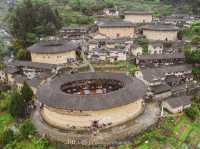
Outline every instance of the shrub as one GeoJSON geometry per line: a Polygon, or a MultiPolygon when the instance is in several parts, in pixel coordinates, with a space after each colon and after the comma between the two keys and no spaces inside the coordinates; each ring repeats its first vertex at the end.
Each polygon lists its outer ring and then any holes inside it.
{"type": "Polygon", "coordinates": [[[21,95],[24,101],[25,100],[27,102],[31,101],[33,98],[33,92],[30,86],[25,82],[24,81],[23,86],[21,90],[21,95]]]}
{"type": "Polygon", "coordinates": [[[195,45],[196,45],[200,44],[200,36],[197,36],[197,35],[193,37],[191,43],[195,45]]]}
{"type": "Polygon", "coordinates": [[[0,112],[2,112],[7,111],[10,104],[10,102],[9,98],[5,98],[5,99],[0,100],[0,112]]]}
{"type": "Polygon", "coordinates": [[[24,118],[25,114],[25,107],[26,109],[25,103],[23,99],[19,93],[15,90],[13,91],[12,91],[10,100],[11,100],[9,107],[9,111],[12,116],[16,118],[24,118]]]}
{"type": "Polygon", "coordinates": [[[5,129],[1,135],[0,138],[0,144],[4,146],[8,144],[14,140],[14,134],[12,130],[10,129],[5,129]]]}
{"type": "Polygon", "coordinates": [[[35,127],[33,125],[30,120],[25,121],[22,125],[21,123],[20,129],[20,133],[21,132],[23,138],[27,138],[31,135],[34,135],[36,131],[35,127]]]}
{"type": "Polygon", "coordinates": [[[198,114],[198,113],[197,109],[192,106],[192,107],[185,109],[185,113],[191,120],[195,120],[198,114]]]}
{"type": "Polygon", "coordinates": [[[32,141],[35,149],[49,149],[53,147],[49,144],[49,142],[46,138],[42,138],[38,139],[37,138],[33,138],[32,141]]]}

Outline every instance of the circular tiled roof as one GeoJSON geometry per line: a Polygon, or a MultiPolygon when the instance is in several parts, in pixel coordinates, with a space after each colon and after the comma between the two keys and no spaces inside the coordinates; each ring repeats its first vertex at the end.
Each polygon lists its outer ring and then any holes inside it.
{"type": "Polygon", "coordinates": [[[146,25],[142,27],[143,30],[147,30],[162,31],[178,31],[178,27],[175,26],[170,24],[148,24],[150,25],[146,25]]]}
{"type": "Polygon", "coordinates": [[[37,95],[38,100],[46,105],[50,107],[62,109],[81,110],[95,110],[108,109],[121,106],[132,103],[139,99],[144,97],[146,92],[146,90],[145,86],[142,81],[141,81],[136,78],[127,76],[127,75],[120,73],[97,72],[93,73],[82,73],[71,75],[64,75],[60,76],[48,81],[41,86],[38,90],[37,95]],[[68,94],[64,92],[61,90],[61,86],[65,83],[82,80],[91,80],[91,79],[95,80],[108,79],[115,80],[119,81],[123,83],[123,87],[117,90],[105,94],[101,94],[91,95],[93,94],[86,95],[68,94]]]}

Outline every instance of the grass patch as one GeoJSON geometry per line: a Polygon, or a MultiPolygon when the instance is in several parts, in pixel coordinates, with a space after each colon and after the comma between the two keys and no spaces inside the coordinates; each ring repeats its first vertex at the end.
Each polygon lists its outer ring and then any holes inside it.
{"type": "Polygon", "coordinates": [[[13,118],[9,113],[0,113],[0,132],[2,132],[4,128],[10,124],[11,122],[12,124],[13,118]]]}
{"type": "Polygon", "coordinates": [[[143,144],[136,149],[150,149],[149,145],[147,144],[143,144]]]}
{"type": "Polygon", "coordinates": [[[128,145],[123,145],[119,146],[119,149],[131,149],[131,146],[127,144],[128,145]]]}

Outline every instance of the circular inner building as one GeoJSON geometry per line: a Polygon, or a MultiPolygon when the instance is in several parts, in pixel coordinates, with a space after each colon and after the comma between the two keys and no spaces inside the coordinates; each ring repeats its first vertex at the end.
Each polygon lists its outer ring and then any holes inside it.
{"type": "Polygon", "coordinates": [[[47,81],[38,89],[37,96],[38,100],[42,103],[40,109],[41,116],[46,123],[50,126],[60,129],[65,130],[74,129],[87,130],[93,128],[98,128],[102,129],[116,126],[117,125],[122,124],[130,120],[135,118],[143,112],[144,102],[143,97],[145,96],[146,90],[145,86],[143,82],[133,77],[130,77],[124,74],[118,73],[97,72],[95,73],[82,73],[71,75],[66,75],[58,76],[52,79],[47,81]]]}

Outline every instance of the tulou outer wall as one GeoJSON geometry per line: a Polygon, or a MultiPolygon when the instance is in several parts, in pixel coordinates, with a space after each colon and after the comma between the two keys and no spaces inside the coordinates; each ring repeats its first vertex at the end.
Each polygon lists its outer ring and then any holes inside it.
{"type": "Polygon", "coordinates": [[[152,22],[153,17],[151,16],[153,15],[138,15],[130,14],[126,14],[124,18],[124,21],[129,21],[133,23],[148,23],[152,22]]]}
{"type": "Polygon", "coordinates": [[[92,124],[93,121],[98,121],[102,124],[106,124],[106,127],[110,127],[123,123],[136,117],[143,112],[144,103],[144,99],[138,99],[138,100],[134,102],[127,105],[121,106],[114,108],[102,110],[94,111],[74,111],[70,110],[68,111],[60,109],[57,109],[45,106],[41,112],[44,120],[49,124],[57,128],[64,129],[69,129],[75,127],[76,129],[80,129],[89,128],[92,124]]]}
{"type": "Polygon", "coordinates": [[[146,36],[147,39],[150,40],[156,41],[159,40],[163,41],[167,39],[169,41],[176,41],[177,39],[177,31],[162,31],[148,30],[144,29],[143,31],[143,35],[146,36]]]}
{"type": "Polygon", "coordinates": [[[135,33],[135,27],[99,27],[99,33],[103,34],[111,38],[126,37],[130,37],[130,38],[134,37],[135,33]]]}
{"type": "Polygon", "coordinates": [[[67,59],[72,59],[76,60],[77,59],[76,55],[76,51],[74,50],[70,51],[69,51],[61,53],[45,54],[35,53],[31,53],[31,56],[32,62],[46,63],[51,64],[60,64],[67,63],[67,59]]]}

